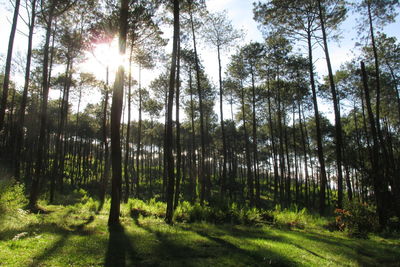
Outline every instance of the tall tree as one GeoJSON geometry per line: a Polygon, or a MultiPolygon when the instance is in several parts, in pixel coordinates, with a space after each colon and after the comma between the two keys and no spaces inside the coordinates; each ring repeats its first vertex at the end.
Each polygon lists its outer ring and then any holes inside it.
{"type": "Polygon", "coordinates": [[[31,69],[32,49],[32,43],[35,24],[36,16],[37,0],[32,0],[31,2],[29,27],[28,40],[27,55],[25,71],[25,78],[24,85],[19,113],[17,126],[16,133],[15,154],[14,152],[15,166],[15,175],[18,180],[20,176],[20,155],[22,147],[23,139],[23,127],[25,119],[25,114],[28,96],[28,90],[29,86],[31,69]]]}
{"type": "Polygon", "coordinates": [[[204,36],[204,39],[217,49],[218,70],[219,88],[219,97],[220,119],[223,149],[223,160],[222,169],[221,186],[220,188],[221,192],[221,196],[224,197],[226,189],[227,173],[227,146],[225,134],[224,118],[223,113],[223,98],[224,92],[223,88],[221,54],[225,49],[225,51],[230,49],[231,45],[235,43],[241,36],[241,32],[234,29],[231,23],[223,12],[219,12],[221,13],[209,14],[206,22],[204,31],[201,32],[204,36]]]}
{"type": "MultiPolygon", "coordinates": [[[[277,1],[279,0],[266,3],[259,2],[254,8],[255,19],[261,23],[266,28],[278,27],[279,32],[285,32],[290,37],[295,38],[299,37],[301,40],[305,40],[307,44],[308,65],[309,69],[310,83],[312,94],[312,99],[314,110],[315,127],[317,138],[317,151],[320,168],[320,181],[326,181],[326,173],[324,152],[322,142],[322,137],[320,115],[318,104],[314,69],[313,44],[313,37],[320,26],[317,22],[318,14],[316,11],[316,0],[292,1],[277,1]]],[[[320,214],[323,214],[325,209],[325,192],[320,192],[320,205],[319,210],[320,214]]]]}
{"type": "Polygon", "coordinates": [[[173,118],[172,120],[173,107],[174,91],[176,83],[176,73],[177,59],[179,39],[180,28],[179,17],[179,0],[174,0],[173,3],[173,43],[171,63],[169,82],[168,102],[167,111],[167,119],[166,134],[166,138],[164,146],[165,153],[167,166],[167,172],[168,176],[166,192],[167,207],[165,220],[168,224],[172,224],[174,200],[174,182],[175,178],[174,173],[174,160],[172,151],[173,145],[173,118]]]}
{"type": "Polygon", "coordinates": [[[42,80],[41,84],[42,88],[42,98],[39,115],[40,125],[37,155],[35,170],[35,174],[33,175],[32,184],[30,192],[29,203],[28,205],[31,210],[36,211],[37,209],[37,201],[39,193],[40,180],[43,174],[43,169],[45,154],[45,150],[47,122],[48,99],[50,86],[49,81],[51,68],[49,70],[49,65],[51,66],[51,57],[49,57],[50,51],[50,40],[52,31],[53,21],[56,17],[68,10],[74,3],[67,1],[60,4],[60,0],[53,0],[47,3],[42,2],[41,11],[42,19],[44,20],[46,29],[45,42],[43,50],[43,59],[42,80]]]}
{"type": "Polygon", "coordinates": [[[256,198],[255,199],[257,205],[259,205],[260,197],[260,185],[258,165],[258,151],[257,130],[256,107],[257,103],[256,98],[256,74],[257,66],[260,60],[264,55],[265,50],[263,46],[259,43],[251,43],[242,48],[242,50],[244,57],[244,66],[248,74],[250,74],[251,91],[252,119],[253,158],[253,166],[255,181],[256,198]]]}
{"type": "Polygon", "coordinates": [[[7,103],[8,95],[10,80],[11,65],[14,43],[14,39],[17,26],[20,4],[20,0],[16,0],[15,3],[13,19],[10,33],[7,54],[6,63],[4,75],[3,86],[2,97],[0,105],[0,132],[3,128],[4,120],[6,107],[7,103]]]}
{"type": "MultiPolygon", "coordinates": [[[[327,40],[326,26],[327,16],[336,18],[336,22],[335,27],[344,20],[346,14],[346,10],[344,4],[341,0],[325,1],[323,5],[321,0],[318,0],[318,11],[321,28],[323,43],[324,52],[326,60],[328,71],[329,82],[333,101],[335,120],[335,140],[337,173],[338,181],[338,200],[337,204],[338,208],[343,208],[343,183],[342,160],[342,154],[343,152],[342,147],[343,145],[342,130],[340,114],[340,105],[335,86],[330,58],[329,50],[327,40]]],[[[325,194],[326,180],[322,181],[321,179],[320,191],[320,195],[325,194]]],[[[320,203],[321,206],[325,204],[320,203]]]]}
{"type": "MultiPolygon", "coordinates": [[[[122,111],[123,94],[124,84],[124,65],[121,61],[116,74],[113,90],[111,112],[111,147],[112,169],[112,182],[111,201],[110,212],[108,222],[108,226],[115,226],[119,224],[121,192],[122,172],[122,168],[121,164],[122,160],[120,138],[120,123],[122,111]]],[[[121,0],[120,8],[119,27],[119,53],[121,57],[125,55],[128,25],[129,4],[129,0],[121,0]]]]}

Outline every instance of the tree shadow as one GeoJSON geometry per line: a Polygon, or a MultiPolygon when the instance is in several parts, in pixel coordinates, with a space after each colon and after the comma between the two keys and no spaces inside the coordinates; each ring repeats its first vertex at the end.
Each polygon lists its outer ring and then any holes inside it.
{"type": "Polygon", "coordinates": [[[32,258],[32,262],[29,266],[33,267],[35,266],[39,266],[41,262],[48,258],[53,254],[59,249],[63,247],[70,236],[75,233],[82,235],[87,235],[91,233],[84,230],[84,227],[94,221],[94,216],[90,216],[86,221],[80,224],[71,226],[72,230],[69,230],[58,226],[53,223],[45,224],[39,224],[36,226],[40,227],[40,233],[46,232],[45,229],[47,229],[47,232],[52,232],[61,233],[61,235],[55,243],[53,243],[51,247],[46,249],[40,254],[32,258]]]}
{"type": "MultiPolygon", "coordinates": [[[[207,265],[211,266],[210,261],[215,263],[222,264],[227,261],[229,266],[232,266],[232,263],[242,266],[264,266],[268,265],[279,266],[292,266],[297,264],[284,256],[274,252],[257,246],[255,250],[242,248],[237,245],[219,237],[225,234],[222,230],[218,233],[213,230],[211,234],[209,230],[193,225],[188,226],[176,224],[173,228],[181,230],[176,232],[164,231],[146,224],[140,224],[138,220],[135,220],[136,225],[149,233],[153,234],[156,239],[156,246],[152,251],[152,259],[150,265],[155,266],[163,265],[168,266],[178,265],[187,266],[199,265],[203,258],[207,265]],[[193,234],[201,237],[206,240],[191,240],[185,237],[193,234]]],[[[244,236],[238,242],[246,244],[244,236]]],[[[232,237],[232,232],[226,232],[232,237]]],[[[272,237],[276,241],[276,236],[272,237]]]]}
{"type": "Polygon", "coordinates": [[[105,266],[113,267],[136,266],[138,265],[136,264],[142,260],[137,254],[134,249],[129,238],[125,232],[125,228],[120,224],[115,226],[109,227],[109,240],[106,255],[105,262],[105,266]]]}
{"type": "MultiPolygon", "coordinates": [[[[249,258],[258,263],[258,266],[272,265],[273,266],[292,266],[297,264],[284,256],[265,249],[249,250],[243,249],[236,245],[231,243],[226,240],[216,236],[214,236],[203,230],[194,230],[195,233],[208,239],[227,249],[229,253],[233,253],[239,255],[241,259],[242,257],[249,258]]],[[[268,236],[263,235],[263,239],[268,239],[268,236]]],[[[273,240],[278,241],[274,235],[273,240]]],[[[233,233],[228,233],[231,235],[233,233]]]]}

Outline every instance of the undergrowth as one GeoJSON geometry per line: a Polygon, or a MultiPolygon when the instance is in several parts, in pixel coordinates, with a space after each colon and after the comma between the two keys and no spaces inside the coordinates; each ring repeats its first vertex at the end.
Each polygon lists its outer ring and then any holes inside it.
{"type": "MultiPolygon", "coordinates": [[[[322,227],[328,223],[328,219],[312,214],[305,208],[300,209],[295,205],[289,208],[282,209],[280,205],[277,205],[274,210],[265,210],[247,206],[240,206],[235,203],[220,205],[216,207],[211,207],[205,204],[203,206],[198,203],[193,204],[187,201],[184,201],[179,204],[174,213],[174,221],[191,223],[196,222],[206,222],[218,224],[222,224],[226,223],[233,224],[253,225],[257,226],[266,224],[270,225],[274,225],[281,228],[296,228],[303,229],[306,227],[322,227]]],[[[165,217],[166,204],[153,199],[146,201],[135,199],[130,199],[128,203],[129,210],[132,217],[137,218],[140,216],[145,217],[151,216],[159,218],[165,217]]]]}

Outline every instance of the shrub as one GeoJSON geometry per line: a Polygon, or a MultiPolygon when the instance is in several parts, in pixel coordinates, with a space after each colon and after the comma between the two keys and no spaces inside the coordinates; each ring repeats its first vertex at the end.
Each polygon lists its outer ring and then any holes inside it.
{"type": "Polygon", "coordinates": [[[28,216],[31,214],[27,211],[23,209],[27,205],[28,201],[24,194],[24,186],[21,184],[11,179],[5,180],[0,180],[0,229],[16,229],[28,224],[36,220],[36,216],[28,216]]]}
{"type": "Polygon", "coordinates": [[[310,214],[306,208],[301,209],[296,205],[291,206],[290,208],[286,208],[282,210],[280,205],[277,205],[272,213],[274,220],[275,224],[279,226],[287,227],[292,228],[292,227],[296,228],[303,229],[308,225],[316,224],[320,218],[314,216],[310,214]]]}
{"type": "Polygon", "coordinates": [[[365,203],[361,203],[354,201],[347,203],[345,209],[335,209],[336,217],[335,219],[337,227],[340,231],[347,231],[350,236],[362,238],[366,238],[369,233],[378,230],[378,221],[374,207],[365,203]]]}
{"type": "Polygon", "coordinates": [[[153,199],[151,199],[146,203],[145,201],[138,199],[129,199],[128,204],[129,209],[132,217],[137,218],[139,217],[139,215],[146,217],[148,216],[161,217],[165,217],[166,203],[156,201],[153,197],[153,199]]]}
{"type": "Polygon", "coordinates": [[[24,194],[24,189],[23,185],[13,180],[0,180],[0,214],[6,214],[13,213],[27,204],[27,200],[24,194]]]}

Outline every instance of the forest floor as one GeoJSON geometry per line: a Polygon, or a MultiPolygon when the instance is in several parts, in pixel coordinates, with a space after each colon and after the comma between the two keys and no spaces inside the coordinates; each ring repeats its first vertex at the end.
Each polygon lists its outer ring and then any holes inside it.
{"type": "Polygon", "coordinates": [[[366,239],[349,238],[344,232],[332,232],[320,227],[308,226],[303,229],[291,228],[281,228],[270,225],[250,226],[227,224],[220,225],[207,223],[177,223],[170,227],[161,218],[139,216],[133,219],[127,205],[122,205],[121,228],[109,230],[107,226],[109,203],[99,210],[98,203],[88,198],[57,205],[48,205],[42,201],[43,213],[32,214],[21,209],[0,219],[0,266],[264,266],[268,265],[279,266],[400,266],[400,239],[384,238],[377,235],[371,235],[366,239]]]}

